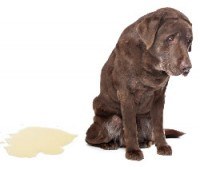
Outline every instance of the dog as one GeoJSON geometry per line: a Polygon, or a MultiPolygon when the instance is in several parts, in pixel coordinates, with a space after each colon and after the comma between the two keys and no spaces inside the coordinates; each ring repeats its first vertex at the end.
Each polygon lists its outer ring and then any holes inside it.
{"type": "Polygon", "coordinates": [[[166,137],[178,137],[184,134],[184,133],[171,129],[163,129],[163,111],[165,100],[165,92],[170,76],[175,76],[182,75],[187,76],[192,67],[188,52],[190,52],[193,38],[192,31],[192,24],[186,16],[178,10],[171,8],[161,8],[140,18],[134,23],[126,28],[122,33],[116,45],[109,58],[103,67],[101,73],[100,94],[93,100],[93,107],[95,114],[93,123],[86,132],[86,142],[91,145],[100,147],[104,149],[115,149],[122,147],[126,147],[126,158],[133,160],[142,160],[144,157],[140,148],[150,147],[153,143],[157,148],[157,153],[161,155],[172,155],[172,150],[166,141],[166,137]]]}

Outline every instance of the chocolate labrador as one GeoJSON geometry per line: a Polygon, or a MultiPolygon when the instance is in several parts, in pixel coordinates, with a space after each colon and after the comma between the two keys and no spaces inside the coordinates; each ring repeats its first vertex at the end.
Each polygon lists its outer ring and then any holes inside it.
{"type": "Polygon", "coordinates": [[[155,143],[157,149],[157,153],[161,155],[172,155],[171,147],[166,143],[166,137],[179,137],[184,133],[170,129],[163,129],[163,111],[165,99],[165,92],[170,76],[187,75],[192,67],[188,54],[191,50],[192,38],[192,25],[188,18],[183,13],[171,8],[163,8],[143,16],[134,23],[126,28],[121,35],[115,47],[108,60],[103,67],[101,74],[100,94],[93,100],[93,107],[95,112],[94,123],[91,125],[86,134],[86,142],[91,145],[98,146],[105,149],[116,149],[120,147],[126,147],[126,158],[134,160],[139,160],[143,159],[143,154],[140,147],[148,147],[155,143]]]}

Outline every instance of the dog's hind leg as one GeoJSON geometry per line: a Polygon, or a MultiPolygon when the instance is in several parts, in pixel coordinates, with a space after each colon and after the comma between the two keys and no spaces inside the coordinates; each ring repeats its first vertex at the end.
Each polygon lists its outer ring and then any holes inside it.
{"type": "Polygon", "coordinates": [[[123,143],[122,124],[121,118],[115,115],[111,115],[113,116],[105,117],[95,116],[94,118],[94,122],[87,131],[86,134],[86,142],[91,145],[99,147],[107,150],[111,150],[116,149],[123,145],[124,141],[123,143]]]}

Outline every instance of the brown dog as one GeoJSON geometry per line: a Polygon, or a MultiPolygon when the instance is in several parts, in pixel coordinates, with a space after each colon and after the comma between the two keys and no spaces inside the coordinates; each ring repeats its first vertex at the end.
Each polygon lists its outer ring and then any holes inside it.
{"type": "Polygon", "coordinates": [[[95,113],[94,122],[87,131],[86,142],[92,145],[101,147],[105,149],[116,149],[123,146],[126,146],[126,156],[128,159],[139,160],[143,159],[143,154],[139,147],[148,147],[154,142],[156,146],[158,155],[172,155],[171,147],[167,143],[165,137],[178,137],[184,133],[173,130],[163,130],[163,112],[165,96],[165,92],[170,76],[187,75],[192,66],[188,54],[191,49],[192,37],[192,25],[187,17],[177,10],[170,8],[163,8],[148,14],[142,17],[123,31],[115,48],[102,70],[101,77],[101,90],[99,96],[94,99],[93,105],[95,113]]]}

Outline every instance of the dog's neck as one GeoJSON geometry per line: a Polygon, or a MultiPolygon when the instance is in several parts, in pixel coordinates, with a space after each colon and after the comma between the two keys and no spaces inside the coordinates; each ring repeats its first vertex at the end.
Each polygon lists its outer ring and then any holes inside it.
{"type": "Polygon", "coordinates": [[[170,76],[164,71],[160,70],[158,70],[156,66],[160,64],[159,63],[158,59],[154,56],[153,56],[147,51],[145,51],[142,56],[142,60],[141,64],[143,68],[143,71],[150,75],[151,75],[156,78],[165,78],[170,76]],[[153,62],[153,66],[152,64],[153,62]]]}
{"type": "Polygon", "coordinates": [[[169,79],[169,75],[166,72],[155,69],[157,68],[155,67],[158,62],[158,60],[147,51],[146,50],[142,56],[141,68],[142,66],[142,74],[141,72],[143,79],[140,81],[146,86],[148,86],[157,89],[161,88],[165,86],[169,79]],[[154,63],[154,65],[151,64],[154,63]]]}

